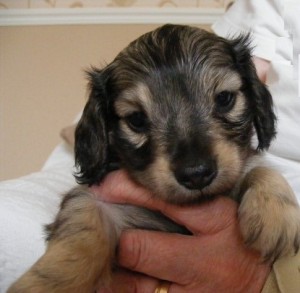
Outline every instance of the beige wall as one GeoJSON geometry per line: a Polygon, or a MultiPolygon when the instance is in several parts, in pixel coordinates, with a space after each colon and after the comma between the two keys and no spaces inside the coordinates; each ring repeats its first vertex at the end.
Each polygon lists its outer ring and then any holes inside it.
{"type": "Polygon", "coordinates": [[[59,133],[61,128],[71,123],[86,101],[86,81],[84,75],[84,69],[92,65],[100,66],[109,61],[130,41],[142,33],[155,27],[150,25],[109,25],[83,26],[0,27],[0,180],[11,178],[39,170],[52,150],[60,141],[59,133]]]}
{"type": "Polygon", "coordinates": [[[141,34],[156,27],[158,25],[82,25],[80,26],[0,27],[0,180],[12,178],[27,174],[39,170],[53,149],[60,141],[59,132],[65,126],[70,124],[82,108],[86,100],[86,82],[83,70],[91,65],[100,66],[111,60],[129,42],[141,34]]]}

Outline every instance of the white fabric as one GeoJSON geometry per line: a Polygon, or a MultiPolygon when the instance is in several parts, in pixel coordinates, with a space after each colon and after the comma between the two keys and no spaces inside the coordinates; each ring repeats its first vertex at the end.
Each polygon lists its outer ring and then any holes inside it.
{"type": "MultiPolygon", "coordinates": [[[[298,80],[298,84],[300,84],[300,62],[299,64],[300,55],[300,4],[299,0],[284,0],[283,11],[283,19],[284,17],[285,28],[288,32],[290,36],[292,36],[293,49],[292,53],[293,57],[294,77],[298,80]]],[[[300,98],[300,85],[299,87],[298,95],[300,98]]]]}
{"type": "Polygon", "coordinates": [[[285,28],[282,16],[282,5],[281,1],[271,0],[236,0],[235,4],[230,7],[230,8],[224,16],[212,26],[213,30],[219,35],[226,37],[238,36],[240,33],[251,32],[253,39],[253,52],[255,56],[268,60],[273,60],[277,62],[290,62],[292,57],[292,44],[287,31],[285,28]],[[280,43],[284,43],[282,52],[280,43]]]}
{"type": "Polygon", "coordinates": [[[75,185],[75,181],[72,176],[73,170],[73,154],[65,144],[60,144],[54,151],[41,171],[18,179],[6,181],[0,183],[0,293],[5,292],[8,286],[37,260],[41,256],[45,249],[45,234],[43,229],[44,225],[51,223],[58,210],[61,199],[61,195],[75,185]]]}

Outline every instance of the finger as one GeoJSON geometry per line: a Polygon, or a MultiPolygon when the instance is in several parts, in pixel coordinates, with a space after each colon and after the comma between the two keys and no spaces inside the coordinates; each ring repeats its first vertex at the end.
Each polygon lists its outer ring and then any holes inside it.
{"type": "Polygon", "coordinates": [[[128,173],[123,170],[118,170],[109,173],[104,179],[100,185],[95,185],[90,188],[91,192],[95,194],[99,198],[104,201],[113,203],[130,204],[141,206],[156,210],[163,209],[166,203],[160,200],[153,195],[150,191],[138,184],[133,181],[128,174],[128,173]]]}
{"type": "Polygon", "coordinates": [[[196,237],[152,231],[134,230],[129,230],[122,233],[120,240],[118,254],[118,262],[121,266],[133,271],[136,271],[156,278],[160,278],[181,285],[185,285],[190,283],[194,276],[194,271],[190,269],[188,271],[185,265],[177,265],[180,264],[189,264],[189,266],[196,266],[196,259],[199,260],[195,254],[198,254],[199,247],[198,243],[195,243],[196,237]]]}
{"type": "MultiPolygon", "coordinates": [[[[101,289],[96,292],[98,293],[130,293],[134,292],[153,293],[160,283],[160,280],[141,274],[127,271],[121,269],[113,273],[113,279],[111,285],[109,289],[101,289]]],[[[170,293],[170,289],[169,292],[170,293]]]]}
{"type": "MultiPolygon", "coordinates": [[[[205,237],[206,236],[199,237],[140,230],[133,230],[122,233],[119,250],[118,259],[119,264],[130,270],[140,272],[146,275],[166,280],[172,283],[171,289],[175,292],[210,292],[220,292],[217,290],[213,290],[214,285],[218,286],[225,283],[230,286],[235,283],[234,279],[237,274],[244,277],[252,274],[257,271],[261,274],[263,280],[268,273],[269,269],[268,264],[262,264],[258,253],[251,250],[246,249],[236,231],[227,232],[205,237]]],[[[231,289],[225,292],[233,292],[231,289]]],[[[258,283],[261,278],[257,278],[258,283]]]]}

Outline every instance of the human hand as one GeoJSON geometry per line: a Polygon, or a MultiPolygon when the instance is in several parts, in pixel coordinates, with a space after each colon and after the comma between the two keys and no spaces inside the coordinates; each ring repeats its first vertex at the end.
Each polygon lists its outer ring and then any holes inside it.
{"type": "MultiPolygon", "coordinates": [[[[195,292],[211,293],[220,292],[233,293],[242,292],[253,293],[260,292],[270,269],[269,265],[262,262],[258,253],[245,247],[240,235],[237,219],[237,204],[228,198],[220,197],[197,206],[181,207],[168,204],[154,198],[150,192],[132,182],[124,171],[114,171],[107,176],[101,186],[92,188],[93,192],[103,200],[112,202],[136,204],[160,211],[178,223],[185,226],[192,232],[191,236],[151,231],[133,230],[123,232],[120,239],[118,255],[118,263],[123,268],[114,273],[111,292],[134,292],[153,293],[161,280],[168,280],[171,284],[168,293],[195,292]]],[[[101,293],[108,292],[104,290],[100,290],[101,293]]]]}
{"type": "Polygon", "coordinates": [[[270,65],[270,61],[254,56],[253,59],[252,59],[256,69],[257,74],[260,80],[264,83],[266,83],[267,77],[267,73],[269,69],[270,65]]]}

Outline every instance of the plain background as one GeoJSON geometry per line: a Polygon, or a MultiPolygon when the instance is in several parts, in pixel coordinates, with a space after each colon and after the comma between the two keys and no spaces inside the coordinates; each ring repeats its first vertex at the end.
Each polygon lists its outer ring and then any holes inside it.
{"type": "Polygon", "coordinates": [[[12,178],[27,174],[39,170],[53,149],[61,140],[59,134],[61,129],[71,123],[82,109],[87,99],[86,80],[84,71],[92,65],[101,67],[112,60],[118,52],[137,36],[156,27],[149,25],[75,25],[71,26],[35,26],[13,27],[0,27],[0,180],[12,178]]]}
{"type": "Polygon", "coordinates": [[[40,170],[45,161],[53,149],[61,140],[59,134],[62,128],[71,124],[82,109],[87,99],[86,80],[84,71],[91,66],[101,67],[108,63],[131,41],[140,35],[157,27],[158,25],[123,25],[84,25],[4,27],[0,27],[0,180],[14,178],[40,170]]]}

